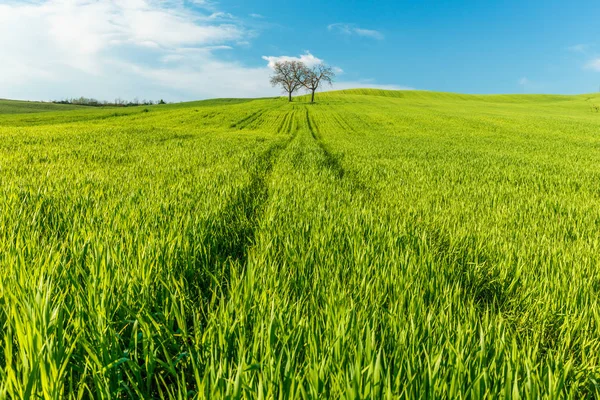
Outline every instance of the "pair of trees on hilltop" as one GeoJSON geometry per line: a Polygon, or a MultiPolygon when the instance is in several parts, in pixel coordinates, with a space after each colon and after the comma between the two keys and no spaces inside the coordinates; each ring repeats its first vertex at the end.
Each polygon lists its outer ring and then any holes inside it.
{"type": "Polygon", "coordinates": [[[271,84],[274,86],[281,86],[284,92],[288,94],[288,98],[291,103],[292,95],[303,88],[311,93],[311,103],[315,102],[315,92],[325,83],[332,85],[335,75],[333,68],[322,63],[316,65],[310,68],[300,61],[283,61],[275,63],[274,68],[274,73],[271,77],[271,84]]]}

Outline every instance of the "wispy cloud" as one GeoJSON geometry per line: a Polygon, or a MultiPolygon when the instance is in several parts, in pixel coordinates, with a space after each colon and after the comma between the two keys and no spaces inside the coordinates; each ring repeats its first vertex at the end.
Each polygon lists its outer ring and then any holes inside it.
{"type": "Polygon", "coordinates": [[[586,64],[586,68],[589,69],[593,70],[598,71],[600,72],[600,58],[597,58],[590,61],[586,64]]]}
{"type": "Polygon", "coordinates": [[[547,91],[548,85],[544,81],[536,79],[533,80],[527,77],[522,77],[516,82],[520,88],[523,93],[543,93],[547,91]]]}
{"type": "Polygon", "coordinates": [[[336,23],[328,25],[328,30],[331,31],[347,35],[355,35],[378,40],[382,40],[386,37],[382,33],[376,30],[360,28],[354,24],[340,23],[336,23]]]}
{"type": "Polygon", "coordinates": [[[268,68],[273,68],[277,62],[292,61],[299,61],[305,64],[306,66],[310,67],[314,66],[323,62],[323,60],[316,57],[307,51],[306,53],[299,56],[298,57],[294,56],[262,56],[263,60],[268,61],[268,68]]]}
{"type": "Polygon", "coordinates": [[[579,59],[584,58],[588,60],[583,64],[583,69],[596,71],[600,71],[600,58],[597,53],[594,49],[595,46],[588,44],[575,44],[577,45],[570,46],[566,49],[569,51],[580,55],[579,59]]]}
{"type": "Polygon", "coordinates": [[[266,18],[262,15],[257,13],[253,13],[248,15],[251,17],[257,19],[261,19],[266,18]]]}
{"type": "Polygon", "coordinates": [[[210,97],[263,95],[273,90],[268,86],[269,68],[249,68],[238,62],[221,59],[218,52],[231,49],[253,39],[254,34],[232,15],[216,8],[215,3],[195,0],[190,8],[190,0],[34,0],[30,1],[0,0],[0,47],[2,51],[0,90],[3,97],[46,100],[64,97],[86,96],[111,99],[117,96],[128,98],[139,96],[164,97],[174,101],[210,97]]]}
{"type": "Polygon", "coordinates": [[[218,21],[222,21],[235,19],[235,18],[232,14],[223,12],[213,12],[208,18],[209,20],[218,21]]]}
{"type": "Polygon", "coordinates": [[[590,45],[586,44],[577,44],[575,45],[574,45],[567,47],[567,51],[568,50],[575,53],[579,53],[586,54],[590,47],[590,45]]]}
{"type": "Polygon", "coordinates": [[[418,90],[416,88],[401,85],[391,84],[379,84],[374,82],[368,81],[346,81],[334,82],[331,88],[330,88],[325,91],[332,90],[359,89],[371,89],[394,90],[418,90]]]}
{"type": "MultiPolygon", "coordinates": [[[[277,62],[290,61],[298,61],[304,63],[306,66],[311,67],[325,62],[308,51],[303,54],[299,56],[263,56],[262,59],[268,62],[268,67],[272,69],[277,62]]],[[[343,74],[344,70],[337,66],[332,66],[334,73],[339,76],[343,74]]]]}
{"type": "MultiPolygon", "coordinates": [[[[221,97],[254,97],[276,95],[279,91],[269,85],[270,66],[281,60],[298,60],[312,66],[324,60],[309,52],[296,56],[265,56],[263,65],[249,66],[235,60],[231,53],[237,48],[250,45],[257,35],[248,29],[243,19],[218,8],[216,2],[197,0],[0,0],[0,46],[2,57],[0,64],[0,93],[2,97],[35,100],[48,100],[83,96],[109,100],[118,97],[130,99],[135,97],[176,101],[221,97]]],[[[339,88],[356,87],[378,87],[375,83],[341,81],[335,85],[339,88]]],[[[352,34],[369,37],[370,32],[352,26],[352,34]]],[[[335,70],[341,75],[341,67],[335,70]]]]}

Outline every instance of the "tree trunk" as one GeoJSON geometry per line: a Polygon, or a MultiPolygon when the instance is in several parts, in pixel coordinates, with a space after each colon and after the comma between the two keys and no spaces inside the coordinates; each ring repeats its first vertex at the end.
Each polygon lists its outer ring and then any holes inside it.
{"type": "Polygon", "coordinates": [[[312,90],[311,101],[311,103],[314,103],[315,97],[315,90],[312,90]]]}
{"type": "Polygon", "coordinates": [[[292,92],[288,92],[289,103],[290,102],[292,102],[292,92]]]}

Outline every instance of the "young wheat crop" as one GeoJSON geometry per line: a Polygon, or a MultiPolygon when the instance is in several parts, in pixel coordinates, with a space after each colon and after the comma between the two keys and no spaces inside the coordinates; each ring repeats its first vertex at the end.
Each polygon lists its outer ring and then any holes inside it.
{"type": "Polygon", "coordinates": [[[277,99],[212,101],[122,110],[88,110],[0,115],[0,398],[495,398],[594,398],[600,396],[600,162],[600,120],[580,96],[471,96],[440,93],[360,90],[321,94],[316,105],[277,99]]]}

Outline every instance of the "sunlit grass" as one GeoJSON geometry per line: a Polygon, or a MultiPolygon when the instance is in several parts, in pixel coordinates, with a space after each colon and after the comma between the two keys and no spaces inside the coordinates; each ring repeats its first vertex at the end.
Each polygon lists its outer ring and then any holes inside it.
{"type": "Polygon", "coordinates": [[[213,101],[122,110],[106,109],[0,116],[0,398],[398,398],[482,398],[486,397],[593,398],[600,396],[600,269],[600,117],[588,108],[592,96],[473,96],[420,92],[356,91],[319,94],[315,105],[277,99],[213,101]]]}

